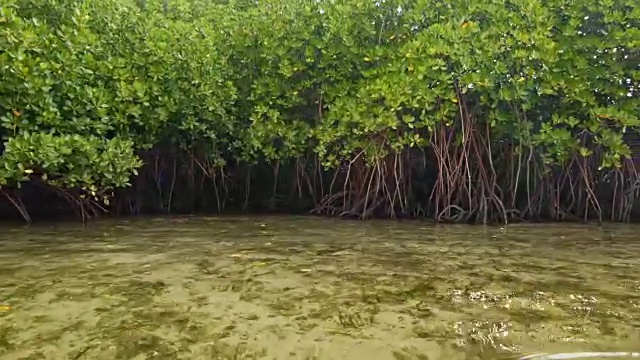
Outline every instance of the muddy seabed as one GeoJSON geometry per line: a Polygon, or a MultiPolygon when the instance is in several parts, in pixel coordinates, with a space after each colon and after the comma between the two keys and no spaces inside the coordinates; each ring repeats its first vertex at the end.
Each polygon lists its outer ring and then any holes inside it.
{"type": "Polygon", "coordinates": [[[0,359],[452,359],[512,359],[538,352],[640,351],[640,226],[632,226],[522,225],[501,227],[435,226],[423,223],[359,222],[299,217],[144,219],[90,224],[85,230],[76,224],[9,229],[0,233],[0,359]]]}

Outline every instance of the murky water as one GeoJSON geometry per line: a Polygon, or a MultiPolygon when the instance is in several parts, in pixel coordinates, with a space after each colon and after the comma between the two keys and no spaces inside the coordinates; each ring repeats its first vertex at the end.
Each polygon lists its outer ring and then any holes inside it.
{"type": "Polygon", "coordinates": [[[206,218],[137,220],[96,223],[84,229],[77,225],[4,230],[0,235],[0,359],[496,359],[514,359],[537,352],[640,351],[640,226],[521,225],[498,228],[463,226],[435,226],[423,223],[357,222],[315,218],[206,218]]]}

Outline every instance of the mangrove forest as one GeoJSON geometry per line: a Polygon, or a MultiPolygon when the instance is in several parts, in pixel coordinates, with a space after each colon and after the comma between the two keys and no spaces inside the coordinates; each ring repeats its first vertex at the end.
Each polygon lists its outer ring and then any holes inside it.
{"type": "Polygon", "coordinates": [[[261,211],[314,214],[350,218],[416,218],[447,222],[494,223],[547,220],[629,221],[640,216],[639,136],[640,124],[640,8],[636,0],[347,0],[2,0],[0,12],[0,214],[30,222],[34,217],[67,214],[86,220],[106,215],[261,211]]]}

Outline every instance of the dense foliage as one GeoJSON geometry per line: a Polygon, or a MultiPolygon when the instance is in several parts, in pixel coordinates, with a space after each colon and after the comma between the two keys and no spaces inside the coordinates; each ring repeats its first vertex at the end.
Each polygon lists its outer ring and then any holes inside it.
{"type": "Polygon", "coordinates": [[[640,9],[633,0],[463,0],[452,2],[432,0],[401,0],[328,2],[297,0],[236,1],[208,0],[9,0],[0,5],[0,133],[5,144],[0,148],[0,193],[26,218],[41,199],[28,194],[46,190],[69,202],[83,218],[111,210],[129,212],[222,210],[226,208],[310,209],[317,213],[351,216],[430,217],[442,221],[506,221],[513,219],[590,217],[629,220],[640,184],[628,142],[640,128],[640,9]]]}

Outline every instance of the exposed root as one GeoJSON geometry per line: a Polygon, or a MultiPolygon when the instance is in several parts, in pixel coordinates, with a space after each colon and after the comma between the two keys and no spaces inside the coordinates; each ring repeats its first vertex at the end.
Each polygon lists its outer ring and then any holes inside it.
{"type": "Polygon", "coordinates": [[[20,196],[18,195],[12,195],[8,192],[6,190],[0,189],[0,193],[4,195],[4,196],[20,214],[27,223],[31,223],[31,218],[28,211],[25,206],[20,196]]]}
{"type": "Polygon", "coordinates": [[[466,211],[456,205],[452,204],[449,205],[439,213],[436,219],[439,222],[444,222],[442,221],[457,223],[468,222],[471,214],[473,214],[469,211],[466,211]],[[455,210],[458,212],[452,215],[451,210],[455,210]]]}

